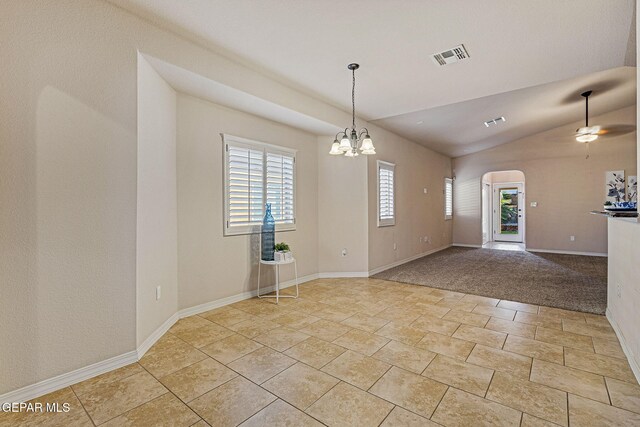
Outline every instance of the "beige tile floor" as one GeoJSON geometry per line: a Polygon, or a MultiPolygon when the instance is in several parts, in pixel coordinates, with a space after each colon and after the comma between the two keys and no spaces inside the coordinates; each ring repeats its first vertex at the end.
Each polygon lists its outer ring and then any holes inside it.
{"type": "Polygon", "coordinates": [[[180,320],[136,363],[39,398],[38,402],[69,402],[72,411],[58,414],[0,414],[0,426],[28,425],[91,426],[162,426],[351,426],[503,426],[640,426],[640,388],[605,317],[372,279],[325,279],[302,284],[299,299],[286,299],[276,306],[273,300],[252,299],[180,320]]]}

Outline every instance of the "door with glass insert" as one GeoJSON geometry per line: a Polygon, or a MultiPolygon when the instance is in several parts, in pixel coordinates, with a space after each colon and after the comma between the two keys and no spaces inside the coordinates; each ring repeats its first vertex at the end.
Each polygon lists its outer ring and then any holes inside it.
{"type": "Polygon", "coordinates": [[[523,216],[524,200],[523,185],[519,183],[515,184],[494,184],[494,190],[493,194],[494,202],[494,220],[493,241],[519,242],[523,242],[523,216]]]}

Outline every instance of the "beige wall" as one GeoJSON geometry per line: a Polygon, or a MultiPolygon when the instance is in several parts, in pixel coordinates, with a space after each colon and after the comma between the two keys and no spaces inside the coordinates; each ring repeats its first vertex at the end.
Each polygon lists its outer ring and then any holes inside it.
{"type": "Polygon", "coordinates": [[[137,345],[139,346],[157,329],[177,311],[178,288],[177,225],[176,160],[176,92],[166,83],[143,57],[138,54],[138,134],[137,171],[137,227],[136,262],[136,289],[137,345]],[[156,287],[160,287],[161,293],[160,300],[156,300],[156,287]]]}
{"type": "MultiPolygon", "coordinates": [[[[296,149],[296,230],[276,233],[276,240],[288,242],[297,260],[299,277],[318,273],[318,166],[315,136],[289,127],[186,95],[178,94],[177,121],[178,227],[179,279],[179,309],[188,308],[257,288],[257,266],[259,258],[259,235],[223,236],[223,147],[220,134],[224,133],[296,149]]],[[[273,273],[268,270],[261,285],[273,284],[273,273]]],[[[281,281],[294,277],[290,270],[282,267],[281,281]]]]}
{"type": "MultiPolygon", "coordinates": [[[[601,208],[604,198],[605,171],[624,169],[628,175],[636,173],[636,133],[600,140],[590,145],[591,158],[585,159],[585,146],[572,140],[571,136],[582,122],[574,123],[474,154],[457,158],[453,161],[456,178],[454,186],[454,243],[481,245],[481,178],[486,172],[500,170],[519,170],[525,173],[527,201],[526,235],[527,248],[598,253],[607,253],[607,234],[606,223],[599,217],[588,214],[592,210],[601,208]],[[529,202],[538,201],[537,208],[529,207],[529,202]],[[577,236],[574,242],[569,241],[569,235],[577,236]]],[[[636,110],[634,106],[591,118],[593,123],[605,124],[635,124],[636,110]]]]}
{"type": "Polygon", "coordinates": [[[318,247],[318,263],[319,271],[326,274],[337,273],[358,273],[365,276],[368,271],[368,232],[367,201],[368,197],[367,184],[367,159],[363,156],[352,158],[328,155],[333,139],[329,137],[317,137],[318,175],[318,224],[319,228],[318,247]],[[342,256],[342,249],[347,249],[347,256],[342,256]]]}
{"type": "Polygon", "coordinates": [[[374,139],[377,155],[368,157],[368,267],[371,271],[451,244],[452,228],[452,220],[444,220],[444,177],[451,177],[451,159],[379,128],[370,128],[374,139]],[[395,184],[396,220],[394,226],[377,227],[377,159],[395,164],[395,184]],[[427,188],[427,194],[424,194],[423,188],[427,188]]]}

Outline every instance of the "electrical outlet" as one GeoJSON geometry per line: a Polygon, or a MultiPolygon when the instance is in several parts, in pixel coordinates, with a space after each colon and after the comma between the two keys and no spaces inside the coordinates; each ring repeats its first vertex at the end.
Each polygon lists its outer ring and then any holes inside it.
{"type": "Polygon", "coordinates": [[[161,296],[161,286],[157,286],[156,289],[156,300],[160,300],[161,296]]]}
{"type": "Polygon", "coordinates": [[[530,206],[533,207],[537,207],[537,205],[538,203],[534,201],[530,203],[530,206]]]}
{"type": "Polygon", "coordinates": [[[424,194],[428,194],[428,190],[425,186],[425,188],[423,188],[423,192],[424,194]]]}
{"type": "Polygon", "coordinates": [[[571,242],[575,241],[575,236],[571,235],[573,236],[570,236],[570,241],[573,241],[571,242]]]}
{"type": "Polygon", "coordinates": [[[346,248],[343,248],[341,252],[341,256],[344,257],[346,257],[348,253],[346,248]]]}
{"type": "Polygon", "coordinates": [[[393,250],[397,250],[397,245],[394,241],[393,248],[393,250]]]}

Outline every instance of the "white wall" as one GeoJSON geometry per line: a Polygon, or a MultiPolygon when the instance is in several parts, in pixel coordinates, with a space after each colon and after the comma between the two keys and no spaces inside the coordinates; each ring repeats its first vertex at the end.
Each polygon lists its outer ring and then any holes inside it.
{"type": "Polygon", "coordinates": [[[178,289],[176,159],[176,92],[163,80],[142,55],[138,54],[138,140],[137,163],[137,227],[136,266],[137,346],[141,345],[149,336],[177,311],[178,289]],[[156,286],[161,288],[161,298],[156,301],[156,286]]]}
{"type": "MultiPolygon", "coordinates": [[[[223,146],[220,134],[224,133],[296,149],[296,231],[276,232],[276,240],[288,242],[298,262],[298,273],[300,277],[318,273],[318,201],[317,192],[318,168],[315,136],[296,129],[183,94],[178,94],[178,147],[177,151],[178,199],[179,309],[188,308],[257,288],[257,267],[260,254],[259,235],[223,236],[223,146]]],[[[267,268],[262,285],[274,284],[272,269],[267,268]]],[[[293,278],[292,270],[282,267],[281,281],[293,278]]]]}

